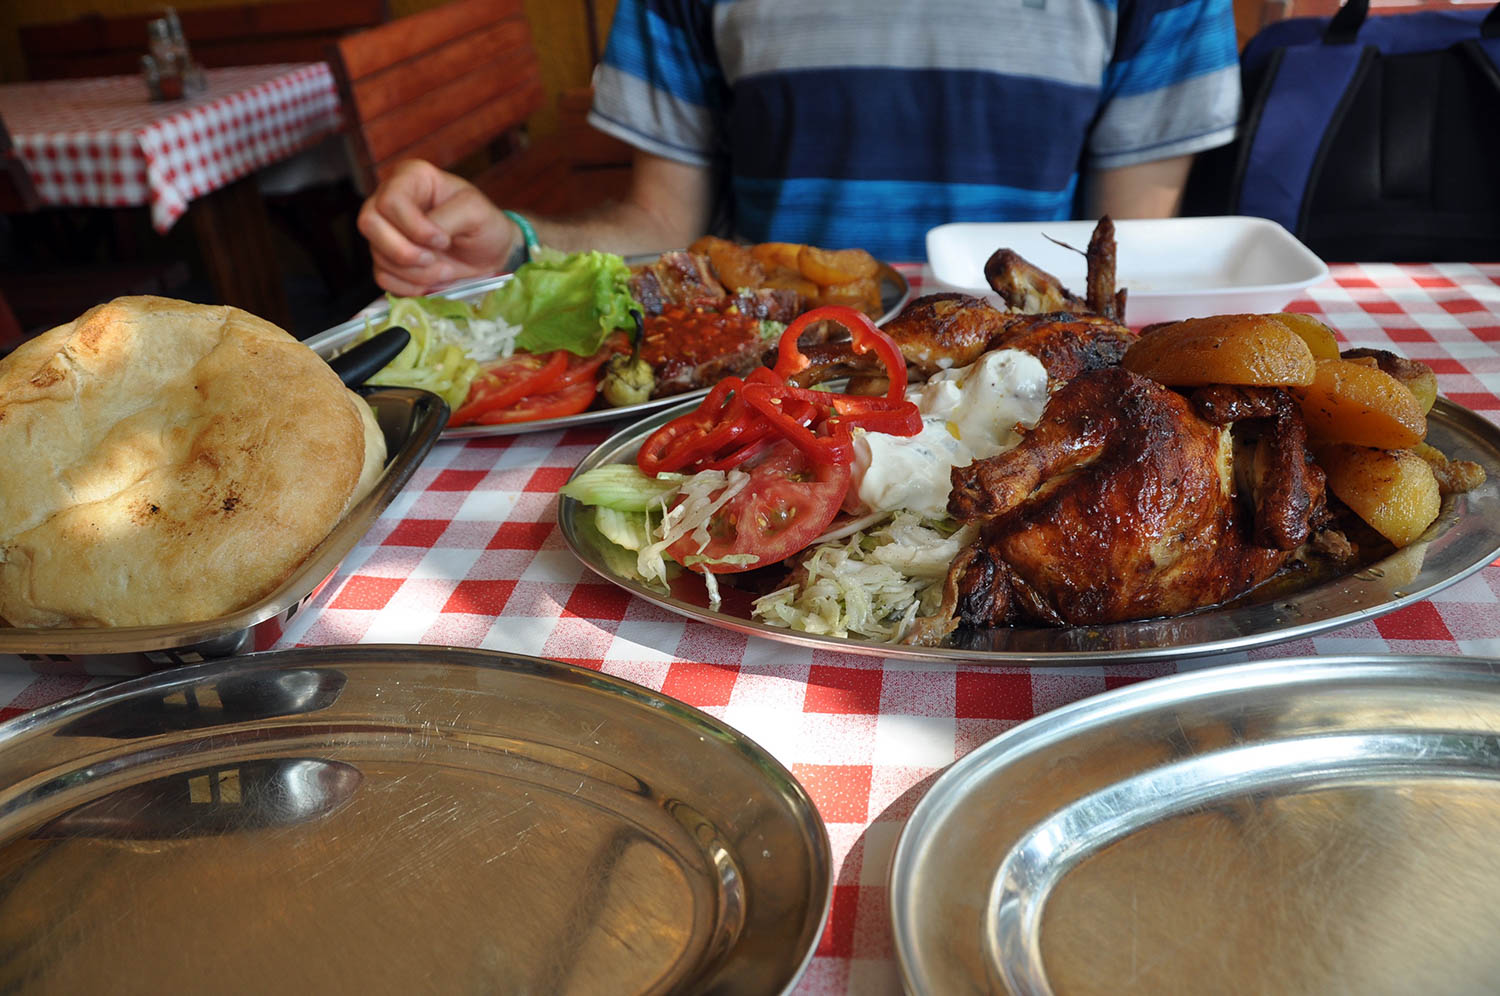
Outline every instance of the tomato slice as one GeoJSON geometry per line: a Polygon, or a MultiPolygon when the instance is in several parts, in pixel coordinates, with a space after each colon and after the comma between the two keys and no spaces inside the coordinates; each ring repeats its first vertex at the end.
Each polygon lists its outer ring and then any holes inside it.
{"type": "Polygon", "coordinates": [[[848,464],[814,462],[790,441],[780,440],[770,447],[759,461],[741,468],[750,474],[750,482],[709,520],[709,542],[701,551],[691,532],[668,547],[668,554],[682,564],[696,555],[716,559],[736,554],[755,554],[759,559],[749,564],[689,564],[691,569],[719,574],[743,571],[773,564],[794,555],[827,530],[840,509],[851,479],[848,464]]]}
{"type": "Polygon", "coordinates": [[[553,389],[568,367],[570,354],[563,349],[544,354],[518,353],[490,365],[472,382],[467,400],[450,418],[449,424],[456,426],[478,421],[484,413],[508,406],[527,395],[545,393],[553,389]]]}
{"type": "Polygon", "coordinates": [[[508,406],[484,412],[475,419],[476,424],[485,425],[504,424],[553,418],[580,413],[589,407],[596,395],[596,384],[591,380],[582,380],[547,393],[528,395],[508,406]]]}
{"type": "Polygon", "coordinates": [[[552,385],[552,390],[586,379],[592,379],[600,366],[616,353],[630,351],[629,339],[621,333],[616,333],[605,340],[604,344],[594,353],[588,356],[580,356],[570,352],[566,352],[567,364],[557,381],[552,385]]]}

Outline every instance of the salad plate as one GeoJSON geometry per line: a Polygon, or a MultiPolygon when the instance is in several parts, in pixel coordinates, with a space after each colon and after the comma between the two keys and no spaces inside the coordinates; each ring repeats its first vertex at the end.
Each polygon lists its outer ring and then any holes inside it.
{"type": "MultiPolygon", "coordinates": [[[[960,661],[1010,666],[1087,666],[1234,653],[1305,637],[1381,615],[1426,598],[1474,573],[1500,556],[1500,427],[1467,409],[1440,397],[1428,416],[1427,441],[1452,459],[1477,462],[1486,472],[1486,482],[1466,493],[1445,498],[1438,518],[1417,541],[1357,571],[1290,592],[1271,583],[1231,603],[1177,616],[1091,627],[1019,627],[986,629],[959,636],[951,646],[922,647],[808,633],[772,625],[752,617],[751,605],[756,595],[735,588],[735,575],[719,575],[721,603],[714,608],[700,575],[682,570],[668,591],[644,582],[633,572],[635,556],[605,539],[593,524],[593,510],[570,497],[559,496],[558,521],[564,540],[581,562],[607,581],[680,615],[724,629],[796,645],[887,658],[960,661]]],[[[693,407],[684,405],[647,418],[613,435],[582,460],[573,477],[604,464],[633,462],[640,445],[654,429],[693,407]]]]}
{"type": "MultiPolygon", "coordinates": [[[[686,401],[704,397],[710,388],[706,388],[655,398],[632,405],[594,408],[576,414],[514,423],[449,427],[443,430],[442,439],[463,439],[560,430],[640,417],[686,401]]],[[[327,360],[335,357],[365,337],[369,331],[381,329],[380,319],[390,311],[389,300],[382,298],[373,302],[349,320],[306,339],[304,343],[327,360]]],[[[887,263],[881,263],[879,270],[883,312],[876,324],[882,324],[895,316],[911,297],[911,287],[904,275],[887,263]]],[[[510,281],[510,273],[458,283],[437,291],[432,295],[467,301],[480,298],[510,281]]],[[[625,257],[629,265],[650,262],[658,257],[652,255],[625,257]]]]}

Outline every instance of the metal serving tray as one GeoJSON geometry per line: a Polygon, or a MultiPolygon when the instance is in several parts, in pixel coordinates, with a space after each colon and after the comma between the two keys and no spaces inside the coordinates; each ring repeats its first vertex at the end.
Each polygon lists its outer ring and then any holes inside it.
{"type": "MultiPolygon", "coordinates": [[[[507,424],[463,426],[445,429],[443,439],[465,439],[549,431],[635,418],[706,395],[709,388],[702,389],[652,399],[633,405],[592,409],[572,415],[507,424]]],[[[371,320],[387,313],[390,307],[385,299],[379,299],[349,320],[308,338],[304,343],[325,359],[330,360],[354,344],[365,331],[371,320]]],[[[879,276],[884,312],[876,322],[881,325],[895,316],[911,297],[911,287],[905,276],[888,264],[880,262],[879,276]]],[[[508,282],[512,275],[504,274],[459,283],[434,293],[443,296],[463,300],[481,297],[508,282]]],[[[626,263],[633,264],[653,261],[657,255],[627,256],[626,263]]]]}
{"type": "MultiPolygon", "coordinates": [[[[923,647],[804,633],[753,619],[752,597],[736,588],[735,574],[721,577],[722,605],[713,610],[700,575],[682,571],[668,593],[616,570],[606,548],[610,545],[593,525],[592,510],[570,498],[560,497],[557,516],[564,541],[582,563],[607,581],[675,613],[731,631],[815,649],[912,660],[943,660],[996,665],[1084,666],[1235,653],[1307,636],[1375,617],[1429,597],[1486,566],[1500,556],[1500,427],[1481,415],[1440,397],[1428,417],[1428,441],[1453,459],[1477,461],[1486,471],[1487,481],[1471,492],[1445,498],[1440,516],[1419,539],[1379,561],[1351,573],[1305,588],[1266,599],[1255,593],[1240,600],[1178,616],[1098,626],[997,628],[978,632],[951,646],[923,647]]],[[[582,459],[573,476],[604,464],[633,462],[640,445],[654,429],[687,410],[686,406],[654,415],[616,433],[582,459]]]]}
{"type": "Polygon", "coordinates": [[[1212,669],[1143,682],[1044,714],[978,747],[939,777],[914,809],[898,841],[891,872],[891,908],[896,951],[907,992],[922,994],[1335,994],[1471,994],[1496,991],[1500,958],[1493,934],[1500,908],[1500,674],[1491,660],[1367,655],[1274,661],[1212,669]]]}
{"type": "Polygon", "coordinates": [[[370,404],[387,443],[387,466],[373,488],[341,521],[281,586],[257,603],[228,616],[183,625],[117,628],[93,627],[39,629],[0,627],[0,670],[102,675],[137,675],[168,667],[267,649],[279,639],[288,620],[319,592],[344,558],[403,487],[437,439],[448,416],[447,404],[430,392],[408,388],[368,387],[356,389],[370,404]]]}
{"type": "Polygon", "coordinates": [[[359,646],[273,652],[177,669],[91,692],[0,724],[0,992],[515,993],[624,994],[707,993],[755,996],[790,991],[812,957],[833,892],[830,841],[811,800],[787,769],[736,730],[678,700],[600,672],[531,657],[442,647],[359,646]]]}

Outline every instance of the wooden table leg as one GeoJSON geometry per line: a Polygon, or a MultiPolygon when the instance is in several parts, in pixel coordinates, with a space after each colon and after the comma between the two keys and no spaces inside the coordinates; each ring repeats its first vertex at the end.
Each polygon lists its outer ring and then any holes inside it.
{"type": "Polygon", "coordinates": [[[278,259],[264,202],[252,175],[192,201],[189,212],[210,279],[220,302],[244,309],[290,331],[290,317],[283,272],[278,259]]]}

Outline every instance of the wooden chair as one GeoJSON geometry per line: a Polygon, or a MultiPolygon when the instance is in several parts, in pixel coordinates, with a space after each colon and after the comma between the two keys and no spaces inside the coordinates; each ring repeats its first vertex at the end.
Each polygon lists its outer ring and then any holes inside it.
{"type": "Polygon", "coordinates": [[[628,181],[628,157],[615,152],[608,171],[599,171],[598,155],[570,156],[575,145],[563,133],[542,141],[530,142],[526,130],[527,119],[545,104],[545,90],[522,0],[458,0],[348,36],[331,45],[329,57],[348,117],[357,184],[367,194],[405,158],[421,158],[449,170],[488,150],[495,163],[470,178],[498,204],[550,214],[576,211],[623,192],[628,181]]]}
{"type": "MultiPolygon", "coordinates": [[[[179,17],[194,58],[205,67],[322,61],[329,43],[350,31],[372,27],[387,21],[386,0],[285,0],[266,4],[248,4],[180,10],[179,17]]],[[[20,26],[19,36],[29,78],[37,80],[137,73],[147,45],[147,22],[161,15],[157,12],[110,17],[93,14],[68,22],[20,26]]]]}

